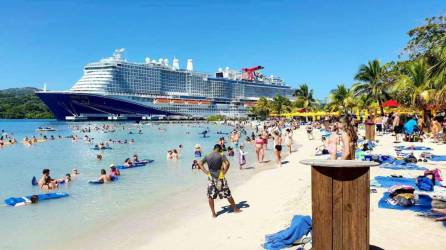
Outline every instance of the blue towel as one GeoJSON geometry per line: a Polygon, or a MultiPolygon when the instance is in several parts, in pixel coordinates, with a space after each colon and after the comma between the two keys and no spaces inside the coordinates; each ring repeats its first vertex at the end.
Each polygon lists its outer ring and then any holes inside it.
{"type": "Polygon", "coordinates": [[[419,197],[416,201],[416,204],[412,206],[407,207],[403,207],[398,205],[392,205],[386,201],[390,198],[390,197],[388,192],[385,192],[382,198],[379,200],[378,205],[379,208],[393,209],[400,210],[408,210],[416,212],[422,212],[427,213],[425,212],[430,212],[432,208],[432,199],[427,195],[419,195],[419,197]]]}
{"type": "Polygon", "coordinates": [[[400,150],[432,150],[432,148],[423,146],[413,146],[415,147],[407,146],[395,146],[395,149],[400,150]]]}
{"type": "MultiPolygon", "coordinates": [[[[387,188],[391,187],[395,185],[406,185],[411,186],[416,190],[421,190],[417,187],[416,182],[416,178],[399,178],[388,176],[376,176],[371,182],[371,186],[381,187],[383,188],[387,188]]],[[[438,186],[442,186],[441,182],[436,182],[435,185],[438,186]]]]}
{"type": "Polygon", "coordinates": [[[415,178],[398,178],[387,176],[376,176],[374,179],[375,183],[377,183],[373,186],[383,187],[381,188],[387,188],[391,187],[395,185],[406,185],[414,187],[416,189],[417,189],[415,181],[415,178]]]}
{"type": "Polygon", "coordinates": [[[430,158],[428,158],[429,160],[434,161],[446,161],[446,155],[434,155],[430,158]]]}
{"type": "Polygon", "coordinates": [[[384,163],[379,166],[379,167],[384,168],[396,170],[427,170],[427,168],[425,167],[421,167],[413,163],[407,163],[402,160],[395,160],[394,162],[390,163],[384,163]]]}
{"type": "Polygon", "coordinates": [[[310,216],[295,215],[292,220],[291,224],[288,228],[273,234],[265,236],[265,242],[263,246],[265,249],[276,250],[286,248],[292,246],[293,243],[309,233],[312,228],[312,220],[310,216]]]}

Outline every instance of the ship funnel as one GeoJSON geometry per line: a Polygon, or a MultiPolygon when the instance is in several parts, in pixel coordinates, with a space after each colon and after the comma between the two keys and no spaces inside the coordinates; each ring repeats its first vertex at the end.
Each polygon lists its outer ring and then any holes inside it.
{"type": "Polygon", "coordinates": [[[166,58],[164,59],[163,60],[163,64],[164,66],[168,66],[168,59],[166,58]]]}
{"type": "Polygon", "coordinates": [[[193,71],[193,66],[192,59],[188,59],[187,61],[187,65],[186,69],[189,71],[193,71]]]}
{"type": "Polygon", "coordinates": [[[163,59],[161,58],[158,59],[158,64],[162,65],[163,63],[163,59]]]}
{"type": "Polygon", "coordinates": [[[151,63],[151,59],[148,57],[145,58],[145,63],[148,64],[150,64],[151,63]]]}
{"type": "Polygon", "coordinates": [[[179,60],[178,59],[174,57],[172,64],[172,68],[175,70],[179,70],[179,60]]]}
{"type": "Polygon", "coordinates": [[[46,83],[44,83],[43,88],[43,92],[47,92],[47,87],[46,83]]]}

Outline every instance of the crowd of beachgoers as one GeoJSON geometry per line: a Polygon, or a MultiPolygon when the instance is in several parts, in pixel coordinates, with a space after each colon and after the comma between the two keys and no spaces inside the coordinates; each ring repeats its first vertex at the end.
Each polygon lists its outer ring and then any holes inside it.
{"type": "MultiPolygon", "coordinates": [[[[379,222],[373,220],[372,238],[378,245],[399,247],[406,245],[387,241],[379,232],[385,230],[384,226],[392,227],[381,220],[393,222],[395,227],[416,238],[416,234],[409,230],[414,226],[394,222],[406,218],[411,218],[418,223],[430,228],[432,236],[445,229],[435,229],[444,226],[433,222],[446,220],[446,189],[442,184],[442,171],[446,170],[446,155],[440,155],[445,152],[446,120],[440,115],[430,118],[428,123],[419,115],[400,115],[393,112],[386,115],[370,115],[362,118],[353,116],[339,117],[323,117],[315,121],[307,121],[300,119],[275,118],[265,121],[247,121],[244,126],[249,132],[235,136],[240,130],[236,129],[229,134],[228,141],[232,142],[230,137],[241,138],[238,142],[245,147],[252,147],[256,155],[256,162],[252,162],[253,166],[260,169],[264,166],[275,168],[274,172],[268,171],[241,187],[235,189],[236,194],[230,189],[226,179],[217,170],[212,177],[213,160],[229,157],[229,151],[223,151],[223,141],[217,141],[214,154],[201,161],[197,160],[196,167],[209,175],[208,190],[209,206],[212,214],[215,218],[214,201],[216,197],[227,198],[233,211],[239,212],[238,208],[245,209],[234,204],[234,195],[249,202],[252,206],[240,217],[219,219],[218,225],[235,231],[226,235],[234,240],[234,244],[255,250],[253,245],[236,239],[238,235],[250,232],[256,236],[240,238],[260,244],[267,249],[279,249],[287,247],[311,247],[311,217],[303,215],[311,214],[310,173],[297,161],[311,158],[333,160],[351,160],[374,161],[378,163],[379,167],[371,169],[371,200],[372,218],[379,216],[379,222]],[[277,227],[273,230],[283,229],[275,234],[265,236],[269,231],[258,229],[267,226],[260,217],[277,227]],[[269,213],[277,207],[268,203],[279,204],[296,212],[279,212],[279,217],[269,213]],[[285,230],[282,225],[291,219],[291,224],[285,230]],[[248,222],[252,225],[241,226],[242,222],[248,222]],[[277,156],[287,156],[286,161],[277,156]],[[259,235],[264,235],[259,243],[259,235]],[[283,214],[289,215],[286,220],[283,214]],[[269,184],[264,187],[265,180],[269,184]],[[275,199],[271,195],[281,197],[275,199]],[[251,190],[256,190],[257,196],[251,190]],[[251,221],[256,218],[260,221],[251,221]]],[[[171,237],[185,240],[184,233],[215,225],[203,217],[191,218],[197,225],[185,226],[180,229],[173,229],[158,239],[154,239],[148,246],[162,246],[162,242],[171,237]]],[[[205,242],[219,250],[229,246],[216,236],[205,242]]],[[[198,239],[188,234],[187,238],[194,242],[198,239]]],[[[204,244],[196,249],[205,249],[204,244]]],[[[236,157],[243,154],[235,152],[236,157]]],[[[217,235],[225,230],[218,230],[217,235]]],[[[224,173],[228,170],[223,166],[224,173]]],[[[421,234],[420,238],[428,237],[421,234]]],[[[277,210],[282,211],[278,205],[277,210]]]]}
{"type": "MultiPolygon", "coordinates": [[[[445,142],[446,122],[442,116],[432,117],[428,127],[422,118],[416,115],[400,115],[392,113],[385,116],[371,115],[361,119],[353,116],[337,117],[324,117],[316,121],[306,121],[299,119],[274,118],[264,121],[226,121],[221,123],[227,125],[219,131],[212,131],[206,123],[181,125],[202,128],[199,137],[209,137],[210,132],[219,135],[211,152],[204,152],[200,144],[196,143],[193,149],[186,149],[180,144],[167,151],[166,161],[180,160],[185,151],[193,153],[195,159],[191,164],[191,169],[204,173],[208,177],[207,190],[208,205],[213,217],[217,217],[214,199],[227,199],[232,210],[237,213],[241,211],[229,186],[226,176],[232,162],[236,162],[239,170],[255,168],[260,170],[264,166],[280,168],[292,166],[295,162],[285,164],[284,156],[288,157],[301,150],[299,146],[308,142],[316,146],[312,149],[314,158],[377,161],[381,169],[391,171],[378,175],[372,175],[371,192],[380,195],[378,208],[387,209],[415,211],[418,215],[438,221],[446,221],[446,190],[442,184],[441,170],[445,167],[446,155],[441,155],[441,150],[445,142]],[[247,152],[254,152],[253,162],[247,162],[247,152]],[[307,137],[296,137],[296,132],[307,137]],[[389,151],[389,142],[393,149],[389,151]]],[[[112,144],[130,144],[134,142],[133,138],[111,139],[99,142],[95,140],[90,133],[95,132],[112,134],[119,130],[128,130],[127,134],[144,136],[144,125],[164,133],[168,128],[154,124],[128,124],[98,123],[99,124],[75,125],[70,127],[72,134],[68,136],[46,136],[45,132],[39,131],[40,135],[36,137],[29,136],[27,140],[42,139],[49,141],[59,139],[69,139],[74,142],[82,141],[91,146],[91,150],[98,150],[97,160],[102,161],[102,150],[114,149],[112,144]]],[[[121,165],[110,165],[107,170],[101,168],[98,178],[91,182],[96,184],[111,183],[121,177],[120,169],[149,165],[151,160],[141,160],[136,154],[125,159],[121,165]]],[[[49,169],[44,169],[40,178],[36,179],[36,183],[44,192],[57,192],[59,184],[71,182],[81,173],[75,168],[64,177],[52,179],[49,169]]],[[[13,134],[2,131],[3,140],[12,139],[13,134]]],[[[33,196],[27,203],[37,202],[38,198],[33,196]]],[[[307,233],[295,240],[308,238],[307,233]]]]}

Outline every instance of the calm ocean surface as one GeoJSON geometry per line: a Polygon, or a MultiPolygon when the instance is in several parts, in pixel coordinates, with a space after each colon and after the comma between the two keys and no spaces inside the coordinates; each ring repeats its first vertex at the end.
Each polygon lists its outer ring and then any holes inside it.
{"type": "MultiPolygon", "coordinates": [[[[129,134],[130,131],[137,132],[139,128],[133,123],[111,123],[118,129],[113,133],[92,132],[87,134],[98,142],[110,139],[116,140],[135,139],[135,144],[111,144],[112,150],[103,151],[104,160],[100,161],[96,160],[96,154],[100,151],[92,150],[93,145],[82,142],[83,133],[69,129],[72,125],[87,126],[87,122],[71,123],[48,120],[0,120],[0,129],[13,134],[20,143],[0,149],[0,197],[2,204],[0,208],[0,249],[45,249],[66,242],[77,240],[85,232],[93,231],[102,223],[112,218],[125,217],[127,213],[162,202],[186,190],[199,190],[205,203],[205,176],[191,169],[191,162],[195,159],[193,155],[193,146],[197,143],[201,144],[204,153],[209,152],[220,136],[217,131],[231,132],[232,128],[228,126],[204,124],[196,125],[177,124],[141,125],[143,134],[129,134]],[[40,189],[31,185],[32,176],[39,178],[43,168],[50,168],[52,178],[59,178],[70,172],[75,167],[82,173],[70,184],[61,186],[58,191],[70,193],[70,197],[21,207],[5,207],[3,200],[9,197],[19,197],[32,194],[43,193],[40,189]],[[104,185],[89,185],[88,181],[97,178],[101,168],[107,169],[111,163],[119,164],[135,153],[142,159],[155,159],[154,163],[149,166],[121,171],[122,177],[115,183],[104,185]],[[48,126],[56,128],[57,132],[47,132],[46,135],[65,136],[76,134],[81,138],[77,143],[65,138],[36,144],[28,148],[20,142],[25,136],[39,135],[34,129],[48,126]],[[185,147],[180,160],[176,161],[166,160],[167,149],[178,148],[179,143],[185,147]],[[201,138],[198,133],[207,128],[211,128],[210,138],[201,138]],[[164,128],[165,132],[158,130],[164,128]]],[[[239,171],[237,155],[232,160],[232,169],[229,176],[247,178],[253,171],[239,171]]],[[[252,147],[248,147],[248,162],[253,162],[252,147]]],[[[94,122],[99,125],[104,123],[94,122]]]]}

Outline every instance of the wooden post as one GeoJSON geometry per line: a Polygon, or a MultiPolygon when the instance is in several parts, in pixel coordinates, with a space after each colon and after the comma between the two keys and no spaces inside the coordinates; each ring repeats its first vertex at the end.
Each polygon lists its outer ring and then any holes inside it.
{"type": "Polygon", "coordinates": [[[369,167],[378,165],[377,163],[368,161],[342,160],[305,160],[300,163],[312,166],[311,174],[312,192],[312,213],[313,227],[312,231],[313,245],[313,249],[320,250],[326,250],[330,249],[339,250],[343,249],[354,250],[369,250],[369,217],[370,204],[369,196],[370,192],[369,179],[369,167]]]}

